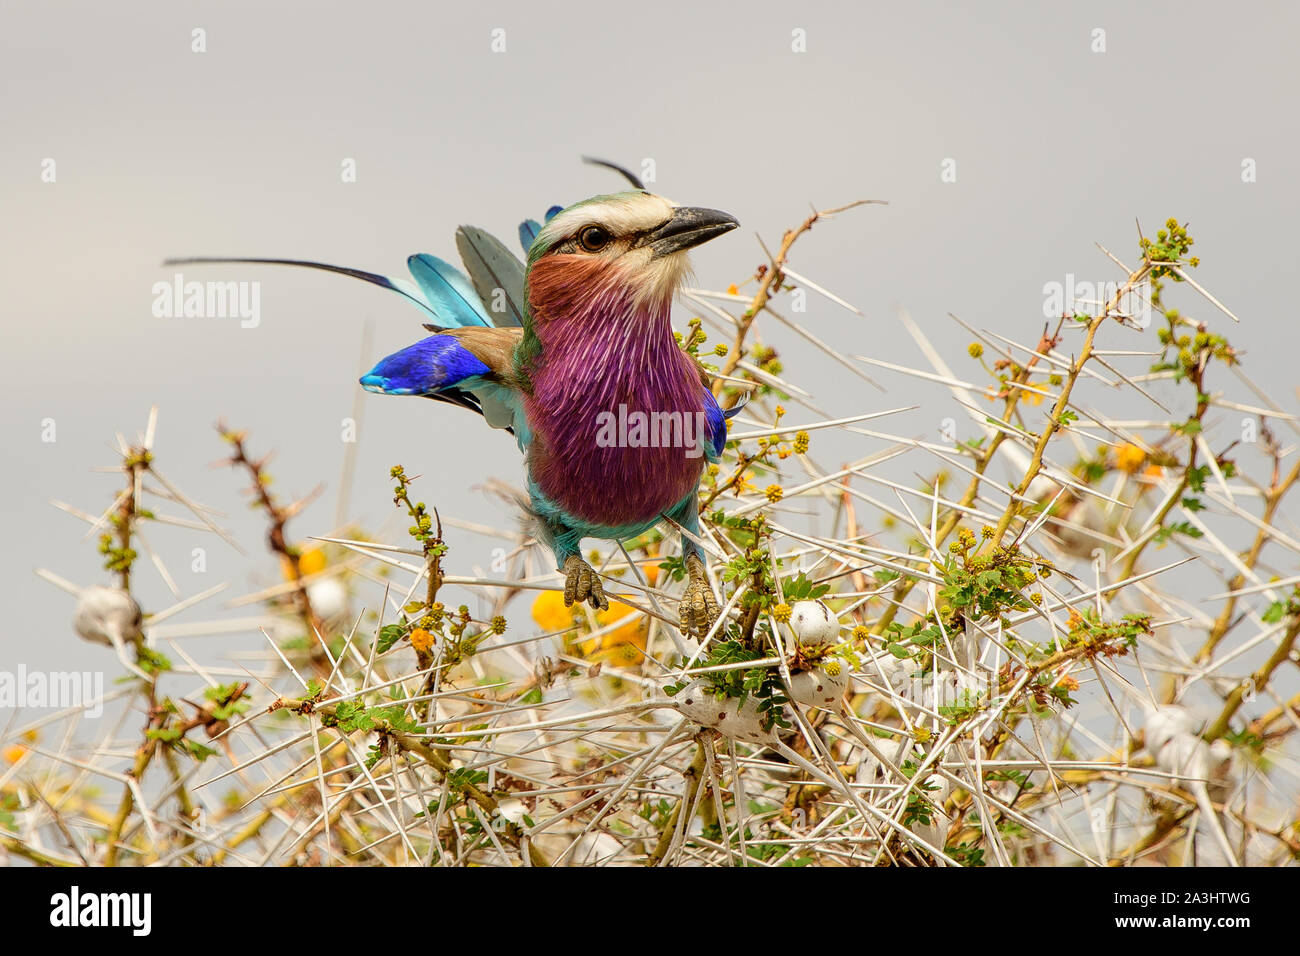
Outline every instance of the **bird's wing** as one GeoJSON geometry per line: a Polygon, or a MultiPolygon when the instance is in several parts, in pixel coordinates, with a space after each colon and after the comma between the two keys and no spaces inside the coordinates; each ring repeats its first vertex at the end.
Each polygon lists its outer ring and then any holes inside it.
{"type": "Polygon", "coordinates": [[[474,378],[492,374],[492,369],[458,341],[456,337],[444,334],[435,334],[384,358],[368,373],[361,378],[361,383],[367,390],[392,395],[412,395],[431,396],[463,385],[474,378]]]}
{"type": "Polygon", "coordinates": [[[474,226],[461,226],[456,233],[457,247],[479,297],[485,305],[496,326],[521,326],[527,310],[524,294],[525,269],[523,263],[492,235],[474,226]]]}
{"type": "Polygon", "coordinates": [[[480,412],[491,426],[511,431],[523,448],[529,439],[522,408],[522,397],[514,385],[512,354],[522,335],[522,328],[465,327],[442,330],[381,360],[360,382],[366,390],[385,394],[422,396],[454,403],[480,412]]]}
{"type": "Polygon", "coordinates": [[[491,321],[469,280],[462,272],[440,258],[427,254],[418,254],[408,257],[408,268],[439,321],[440,327],[451,328],[466,326],[491,326],[491,321]]]}
{"type": "Polygon", "coordinates": [[[523,328],[515,327],[496,328],[465,327],[447,330],[443,333],[456,339],[460,345],[489,367],[497,380],[505,384],[513,383],[513,354],[523,336],[523,328]]]}
{"type": "Polygon", "coordinates": [[[710,388],[706,385],[703,390],[706,419],[709,429],[709,434],[704,436],[706,457],[711,462],[717,462],[726,446],[727,435],[726,422],[737,414],[747,404],[748,396],[742,399],[733,407],[723,410],[718,404],[710,388]]]}

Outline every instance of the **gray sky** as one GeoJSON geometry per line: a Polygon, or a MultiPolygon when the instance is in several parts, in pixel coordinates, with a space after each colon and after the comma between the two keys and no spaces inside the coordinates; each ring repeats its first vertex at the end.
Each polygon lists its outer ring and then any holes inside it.
{"type": "MultiPolygon", "coordinates": [[[[699,284],[716,289],[745,278],[763,258],[752,233],[774,242],[809,210],[867,197],[891,202],[847,214],[801,241],[791,265],[860,306],[862,319],[818,301],[802,320],[839,348],[919,365],[894,316],[903,304],[959,366],[967,340],[945,313],[1031,341],[1041,324],[1044,282],[1119,278],[1092,242],[1133,261],[1137,219],[1151,232],[1171,214],[1190,221],[1204,265],[1197,276],[1245,320],[1232,334],[1258,380],[1292,408],[1297,327],[1277,296],[1295,275],[1291,226],[1300,212],[1293,48],[1300,24],[1295,5],[1186,3],[954,4],[557,4],[550,3],[313,5],[307,3],[6,4],[0,16],[1,258],[7,348],[3,349],[6,545],[0,553],[11,641],[31,667],[81,658],[68,597],[31,575],[41,565],[82,584],[106,579],[83,525],[45,503],[55,497],[96,512],[109,503],[118,481],[89,469],[113,461],[106,444],[116,430],[133,435],[160,405],[159,467],[201,501],[231,512],[227,524],[254,549],[261,525],[241,504],[242,477],[208,467],[222,452],[213,421],[251,428],[254,449],[277,449],[276,486],[287,495],[327,482],[325,497],[292,527],[299,536],[331,529],[341,456],[340,421],[353,409],[359,367],[422,336],[419,313],[391,294],[344,278],[288,269],[185,271],[187,278],[260,280],[261,323],[248,330],[232,319],[156,319],[150,309],[167,255],[236,254],[313,258],[398,275],[412,251],[452,256],[454,226],[471,221],[512,240],[519,219],[620,185],[608,173],[578,164],[583,152],[656,167],[656,192],[736,214],[744,228],[696,253],[699,284]],[[42,419],[56,420],[57,442],[41,442],[42,419]],[[358,354],[365,322],[374,326],[370,355],[358,354]],[[206,53],[191,52],[193,28],[206,30],[206,53]],[[956,160],[957,182],[940,182],[941,163],[956,160]],[[357,182],[341,182],[343,159],[356,160],[357,182]],[[1256,161],[1257,182],[1242,183],[1244,159],[1256,161]],[[41,182],[44,159],[55,159],[56,182],[41,182]],[[805,30],[806,53],[792,52],[793,30],[805,30]],[[495,28],[505,30],[505,52],[491,52],[495,28]],[[1105,52],[1093,52],[1095,28],[1105,29],[1105,52]]],[[[445,513],[506,525],[498,505],[471,487],[485,477],[520,478],[514,443],[466,413],[434,403],[366,395],[352,514],[373,528],[389,516],[388,466],[426,475],[418,493],[445,513]]],[[[794,380],[813,384],[828,413],[849,414],[914,402],[907,379],[882,375],[883,396],[769,325],[794,380]]],[[[162,528],[151,532],[188,594],[228,578],[240,589],[276,573],[267,557],[242,558],[213,539],[162,528]],[[208,548],[208,574],[188,574],[190,547],[208,548]]],[[[453,538],[453,560],[486,564],[486,543],[453,538]]],[[[151,571],[140,572],[147,607],[169,603],[151,571]]],[[[935,427],[930,410],[911,424],[917,434],[935,427]]]]}

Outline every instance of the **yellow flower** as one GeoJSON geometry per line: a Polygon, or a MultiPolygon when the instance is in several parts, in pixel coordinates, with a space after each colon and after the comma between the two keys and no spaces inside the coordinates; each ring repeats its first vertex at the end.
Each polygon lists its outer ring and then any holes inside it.
{"type": "Polygon", "coordinates": [[[410,634],[410,641],[412,646],[417,652],[426,653],[433,647],[435,640],[434,636],[428,631],[423,628],[415,628],[410,634]]]}
{"type": "Polygon", "coordinates": [[[596,638],[575,638],[573,645],[582,658],[594,661],[606,661],[621,666],[633,665],[642,659],[647,636],[644,617],[638,610],[616,599],[611,599],[609,609],[595,612],[597,626],[601,629],[617,624],[614,628],[596,638]]]}
{"type": "MultiPolygon", "coordinates": [[[[305,577],[324,570],[327,564],[325,553],[320,548],[311,548],[302,552],[298,559],[298,567],[301,575],[305,577]]],[[[293,580],[292,566],[288,559],[281,558],[282,576],[287,580],[293,580]]]]}
{"type": "Polygon", "coordinates": [[[626,667],[634,666],[642,659],[643,655],[635,644],[628,643],[619,645],[609,653],[609,658],[619,665],[626,667]]]}
{"type": "Polygon", "coordinates": [[[560,631],[573,626],[574,619],[572,610],[564,605],[563,594],[559,591],[550,590],[540,592],[533,603],[531,611],[534,621],[546,632],[560,631]]]}
{"type": "Polygon", "coordinates": [[[1119,468],[1129,474],[1135,473],[1143,464],[1146,458],[1146,452],[1138,446],[1130,443],[1125,443],[1116,450],[1116,460],[1119,468]]]}
{"type": "Polygon", "coordinates": [[[730,284],[727,288],[727,293],[733,295],[738,295],[738,288],[736,284],[730,284]]]}
{"type": "Polygon", "coordinates": [[[630,619],[603,637],[601,642],[606,646],[622,643],[635,643],[639,640],[643,640],[640,635],[642,622],[636,609],[620,601],[615,600],[610,602],[609,609],[596,612],[596,618],[600,627],[605,627],[625,619],[630,619]]]}
{"type": "Polygon", "coordinates": [[[27,748],[16,744],[8,747],[3,751],[4,759],[11,764],[16,764],[27,752],[27,748]]]}
{"type": "Polygon", "coordinates": [[[325,552],[318,548],[312,548],[303,552],[299,560],[300,571],[305,575],[321,572],[326,566],[327,562],[325,552]]]}
{"type": "Polygon", "coordinates": [[[652,587],[656,585],[660,571],[660,548],[658,542],[650,542],[646,547],[646,554],[649,559],[639,565],[647,583],[652,587]]]}
{"type": "Polygon", "coordinates": [[[639,565],[647,583],[652,587],[656,584],[660,572],[659,561],[657,557],[654,559],[639,565]]]}
{"type": "Polygon", "coordinates": [[[781,486],[777,484],[771,484],[765,489],[764,493],[770,503],[774,503],[779,502],[783,495],[783,490],[781,486]]]}
{"type": "Polygon", "coordinates": [[[785,623],[790,620],[792,612],[791,606],[785,603],[778,603],[773,609],[773,616],[779,623],[785,623]]]}

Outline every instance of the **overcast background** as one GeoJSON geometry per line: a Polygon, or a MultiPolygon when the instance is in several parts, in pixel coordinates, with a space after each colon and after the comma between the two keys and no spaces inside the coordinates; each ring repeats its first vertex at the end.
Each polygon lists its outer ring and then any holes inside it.
{"type": "MultiPolygon", "coordinates": [[[[420,314],[392,294],[339,277],[288,269],[185,271],[187,278],[261,280],[261,325],[244,330],[235,319],[155,319],[151,292],[167,255],[238,254],[312,258],[398,275],[412,251],[452,256],[455,225],[471,221],[512,240],[519,219],[620,185],[613,176],[577,162],[587,152],[635,166],[654,159],[659,193],[734,213],[745,227],[695,254],[699,284],[716,289],[744,279],[763,258],[753,233],[772,243],[809,211],[864,197],[889,200],[818,227],[798,245],[792,266],[861,307],[861,319],[813,297],[804,321],[845,353],[872,351],[894,361],[921,364],[894,315],[904,304],[960,368],[967,340],[945,313],[1032,342],[1041,326],[1044,282],[1120,277],[1092,245],[1095,240],[1133,261],[1137,219],[1151,232],[1171,214],[1191,222],[1204,283],[1244,319],[1231,335],[1277,400],[1294,409],[1296,323],[1282,292],[1293,287],[1297,211],[1296,6],[1279,4],[1133,3],[1019,4],[493,4],[9,3],[0,14],[0,279],[3,283],[3,539],[0,574],[6,600],[3,664],[21,646],[28,666],[112,666],[110,652],[78,643],[68,625],[72,599],[32,575],[42,565],[82,584],[108,580],[83,524],[46,503],[54,497],[98,513],[111,501],[119,479],[89,470],[115,460],[107,445],[116,430],[133,437],[157,404],[159,469],[201,501],[231,513],[226,522],[253,553],[243,558],[213,538],[160,527],[151,533],[188,595],[224,579],[240,590],[278,575],[259,547],[262,523],[242,505],[243,477],[209,465],[223,453],[212,422],[251,428],[253,449],[279,451],[272,470],[284,495],[328,484],[323,498],[292,525],[297,538],[334,527],[343,418],[352,414],[360,367],[420,337],[420,314]],[[189,574],[192,546],[208,548],[207,574],[189,574]],[[343,159],[356,159],[357,182],[341,182],[343,159]],[[56,160],[57,182],[41,182],[42,160],[56,160]],[[956,160],[957,182],[940,182],[944,159],[956,160]],[[57,442],[41,442],[42,420],[56,421],[57,442]],[[193,29],[206,31],[206,53],[191,52],[193,29]],[[1256,161],[1258,182],[1242,183],[1244,159],[1256,161]],[[792,52],[792,30],[806,31],[806,53],[792,52]],[[492,53],[492,30],[504,29],[506,52],[492,53]],[[369,354],[359,354],[366,322],[374,329],[369,354]],[[1105,53],[1093,52],[1095,28],[1105,29],[1105,53]]],[[[519,481],[514,443],[465,412],[431,403],[366,395],[349,516],[375,528],[391,515],[388,469],[396,461],[425,476],[418,495],[447,514],[508,525],[499,505],[472,487],[489,475],[519,481]]],[[[912,403],[909,380],[880,373],[884,396],[769,324],[789,371],[834,415],[912,403]]],[[[453,536],[453,562],[486,564],[487,543],[453,536]]],[[[137,574],[147,609],[171,603],[150,569],[137,574]]],[[[942,410],[894,428],[933,433],[942,410]]],[[[835,451],[858,458],[879,446],[865,441],[835,451]]]]}

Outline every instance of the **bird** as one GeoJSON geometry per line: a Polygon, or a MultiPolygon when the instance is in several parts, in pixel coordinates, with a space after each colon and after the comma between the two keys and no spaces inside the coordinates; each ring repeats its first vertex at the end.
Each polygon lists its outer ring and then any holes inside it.
{"type": "Polygon", "coordinates": [[[414,282],[308,260],[205,257],[167,260],[172,265],[221,262],[299,265],[349,275],[402,294],[430,316],[427,337],[380,360],[359,382],[368,392],[424,397],[465,407],[512,434],[525,461],[527,510],[537,539],[549,549],[564,580],[564,603],[609,608],[600,576],[581,555],[584,538],[623,541],[647,532],[667,518],[680,527],[686,582],[678,611],[681,631],[702,638],[721,615],[699,543],[698,489],[706,465],[719,459],[726,443],[726,423],[744,403],[723,410],[716,401],[705,369],[679,346],[671,325],[671,305],[690,269],[688,251],[738,227],[735,217],[715,209],[681,205],[645,189],[636,177],[613,164],[595,161],[621,172],[634,188],[548,209],[544,222],[528,219],[518,229],[527,260],[522,262],[494,236],[474,226],[460,226],[455,241],[469,275],[429,253],[410,256],[407,264],[414,282]]]}

